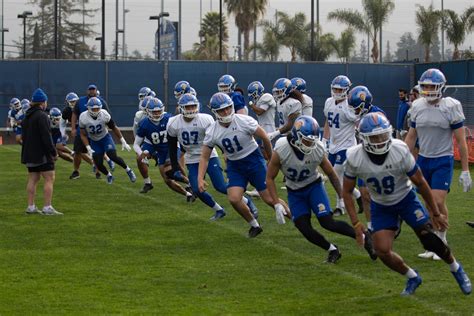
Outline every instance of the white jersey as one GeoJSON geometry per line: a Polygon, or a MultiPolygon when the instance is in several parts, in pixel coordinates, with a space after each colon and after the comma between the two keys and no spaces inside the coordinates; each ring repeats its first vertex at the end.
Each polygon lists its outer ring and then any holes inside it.
{"type": "Polygon", "coordinates": [[[81,113],[79,117],[79,126],[81,129],[85,129],[89,138],[94,141],[98,141],[105,137],[108,133],[107,123],[112,119],[110,115],[105,109],[101,109],[97,117],[95,118],[91,117],[88,111],[81,113]]]}
{"type": "Polygon", "coordinates": [[[281,127],[287,124],[289,116],[294,113],[299,113],[301,116],[302,110],[302,104],[297,100],[293,98],[288,98],[282,103],[278,103],[277,107],[278,117],[279,126],[281,127]]]}
{"type": "Polygon", "coordinates": [[[140,121],[141,122],[145,117],[146,119],[147,115],[146,111],[140,110],[135,113],[133,125],[133,131],[135,137],[140,121]]]}
{"type": "MultiPolygon", "coordinates": [[[[189,122],[185,120],[182,114],[180,114],[171,118],[168,123],[167,130],[168,134],[172,137],[177,137],[179,142],[186,152],[185,155],[185,160],[186,164],[199,163],[204,138],[207,130],[214,122],[214,120],[211,115],[207,114],[199,113],[193,120],[189,122]]],[[[218,157],[216,150],[212,149],[211,158],[218,157]]]]}
{"type": "Polygon", "coordinates": [[[459,128],[465,119],[461,103],[457,100],[450,97],[446,97],[439,100],[437,104],[433,105],[428,103],[425,98],[420,98],[414,101],[409,111],[411,126],[416,128],[420,148],[419,153],[421,156],[431,158],[453,155],[453,128],[459,128]]]}
{"type": "Polygon", "coordinates": [[[318,171],[318,167],[321,163],[325,155],[325,150],[323,144],[318,139],[316,149],[312,151],[309,155],[304,155],[302,160],[299,159],[295,153],[293,148],[288,141],[286,137],[282,137],[276,142],[274,150],[278,155],[280,157],[281,169],[286,178],[286,186],[290,189],[295,190],[303,188],[317,180],[320,176],[318,171]]]}
{"type": "Polygon", "coordinates": [[[249,116],[241,114],[234,114],[233,120],[228,127],[224,127],[217,121],[212,124],[206,132],[206,135],[204,139],[203,144],[210,147],[218,146],[226,155],[229,160],[235,161],[246,157],[257,149],[258,147],[253,135],[258,127],[257,121],[253,118],[249,116]]]}
{"type": "Polygon", "coordinates": [[[358,117],[349,107],[346,100],[343,101],[337,104],[334,98],[331,97],[326,100],[324,108],[324,114],[327,120],[330,131],[330,136],[329,153],[334,154],[342,150],[345,150],[357,144],[355,136],[356,124],[358,117]]]}
{"type": "Polygon", "coordinates": [[[400,202],[412,189],[412,184],[407,174],[416,170],[416,163],[414,158],[411,154],[408,147],[403,141],[396,139],[392,139],[392,144],[384,162],[381,166],[372,162],[364,149],[362,144],[352,147],[347,150],[347,158],[344,164],[344,174],[349,177],[353,178],[358,177],[366,182],[371,198],[376,203],[389,206],[400,202]]]}
{"type": "Polygon", "coordinates": [[[276,103],[272,95],[268,93],[264,93],[258,100],[255,106],[266,111],[262,115],[258,115],[257,117],[259,125],[264,129],[266,133],[270,133],[275,131],[275,119],[276,103]]]}
{"type": "Polygon", "coordinates": [[[304,101],[302,105],[302,115],[312,116],[313,112],[313,99],[306,94],[302,94],[304,101]]]}

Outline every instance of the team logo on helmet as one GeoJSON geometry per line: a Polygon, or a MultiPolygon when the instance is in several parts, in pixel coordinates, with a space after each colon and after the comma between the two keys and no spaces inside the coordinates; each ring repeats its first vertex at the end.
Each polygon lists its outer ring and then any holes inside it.
{"type": "Polygon", "coordinates": [[[184,90],[186,90],[187,86],[187,84],[186,83],[182,83],[181,85],[181,89],[184,90]]]}
{"type": "Polygon", "coordinates": [[[366,94],[362,91],[361,91],[358,96],[361,101],[364,102],[365,102],[366,98],[366,94]]]}
{"type": "Polygon", "coordinates": [[[302,80],[301,79],[297,79],[296,81],[296,85],[298,86],[302,84],[302,80]]]}
{"type": "Polygon", "coordinates": [[[294,123],[294,127],[296,131],[299,131],[304,124],[304,121],[300,120],[299,120],[294,123]]]}

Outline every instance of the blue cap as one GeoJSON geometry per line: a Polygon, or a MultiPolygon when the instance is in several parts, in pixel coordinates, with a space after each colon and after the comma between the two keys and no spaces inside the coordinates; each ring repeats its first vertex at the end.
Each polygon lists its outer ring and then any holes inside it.
{"type": "Polygon", "coordinates": [[[47,96],[41,88],[39,88],[35,90],[32,96],[32,102],[44,102],[48,100],[48,98],[47,96]]]}
{"type": "Polygon", "coordinates": [[[97,90],[97,86],[95,84],[91,84],[88,86],[88,90],[94,89],[97,90]]]}

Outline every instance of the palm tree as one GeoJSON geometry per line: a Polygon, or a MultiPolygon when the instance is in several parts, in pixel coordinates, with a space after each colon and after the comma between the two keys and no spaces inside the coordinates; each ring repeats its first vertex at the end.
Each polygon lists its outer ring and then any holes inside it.
{"type": "Polygon", "coordinates": [[[374,63],[377,63],[379,59],[379,46],[377,41],[378,33],[382,25],[386,23],[395,6],[394,2],[390,0],[362,0],[362,4],[364,12],[362,13],[356,10],[346,9],[340,9],[333,11],[328,14],[328,19],[338,21],[346,24],[361,32],[370,36],[372,40],[372,58],[374,63]]]}
{"type": "MultiPolygon", "coordinates": [[[[219,53],[219,34],[220,16],[218,12],[208,12],[205,16],[201,24],[201,28],[199,31],[199,35],[202,39],[201,43],[193,43],[193,51],[186,54],[187,58],[195,60],[217,60],[220,58],[219,53]]],[[[226,60],[228,47],[227,43],[229,38],[228,31],[228,26],[225,17],[223,17],[223,41],[222,45],[223,49],[223,59],[226,60]]]]}
{"type": "Polygon", "coordinates": [[[250,47],[250,51],[256,50],[263,60],[276,61],[278,60],[280,47],[281,45],[279,41],[275,25],[268,21],[263,21],[259,24],[263,27],[263,39],[261,43],[257,43],[250,47]]]}
{"type": "MultiPolygon", "coordinates": [[[[314,26],[317,28],[315,31],[319,36],[315,38],[314,49],[314,61],[325,61],[334,53],[335,49],[335,44],[336,40],[334,34],[330,33],[323,33],[320,27],[314,26]]],[[[303,60],[308,61],[312,60],[311,51],[311,24],[309,23],[305,26],[306,40],[297,47],[297,53],[303,60]]]]}
{"type": "Polygon", "coordinates": [[[425,62],[430,62],[430,48],[435,40],[441,21],[442,16],[440,11],[434,9],[432,3],[427,9],[421,5],[417,5],[418,9],[416,12],[416,25],[417,23],[419,33],[418,37],[419,41],[423,44],[425,53],[425,62]]]}
{"type": "Polygon", "coordinates": [[[246,0],[224,0],[227,6],[228,14],[235,14],[235,22],[240,32],[244,33],[244,59],[247,60],[249,59],[250,45],[250,31],[254,29],[259,19],[264,15],[267,6],[268,0],[254,0],[250,1],[246,0]]]}
{"type": "Polygon", "coordinates": [[[346,62],[349,60],[351,53],[355,46],[355,40],[354,31],[350,28],[347,29],[341,33],[341,37],[337,40],[333,40],[332,44],[338,57],[339,58],[340,58],[342,62],[346,62]]]}
{"type": "Polygon", "coordinates": [[[292,18],[285,12],[277,11],[277,20],[278,24],[275,30],[278,38],[281,44],[289,48],[291,55],[291,60],[292,62],[296,61],[298,49],[307,41],[306,21],[306,17],[304,13],[300,12],[296,13],[292,18]]]}
{"type": "Polygon", "coordinates": [[[460,52],[458,47],[464,42],[466,36],[474,27],[474,5],[465,10],[461,16],[453,11],[448,9],[444,10],[444,14],[442,20],[442,24],[446,32],[447,40],[454,45],[453,60],[456,60],[460,58],[460,52]]]}

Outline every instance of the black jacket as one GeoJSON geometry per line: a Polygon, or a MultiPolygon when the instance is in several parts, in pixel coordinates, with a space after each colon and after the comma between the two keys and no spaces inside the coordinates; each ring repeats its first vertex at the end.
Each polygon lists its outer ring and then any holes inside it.
{"type": "Polygon", "coordinates": [[[23,142],[21,156],[21,162],[24,164],[35,164],[37,165],[54,162],[54,158],[57,154],[56,149],[52,141],[50,120],[47,114],[39,107],[35,106],[28,109],[22,122],[22,140],[23,142]]]}

